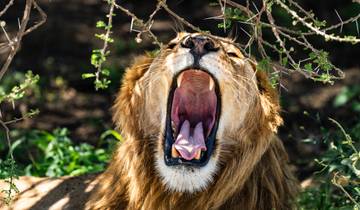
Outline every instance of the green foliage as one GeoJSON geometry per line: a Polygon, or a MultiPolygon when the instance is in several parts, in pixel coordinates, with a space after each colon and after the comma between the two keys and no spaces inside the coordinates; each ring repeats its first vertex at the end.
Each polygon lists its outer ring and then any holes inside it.
{"type": "Polygon", "coordinates": [[[270,62],[271,62],[270,58],[265,58],[261,60],[257,63],[257,69],[268,72],[271,71],[271,67],[270,62]]]}
{"type": "Polygon", "coordinates": [[[4,161],[0,159],[0,179],[4,180],[4,182],[8,184],[8,188],[1,189],[1,193],[6,195],[2,197],[1,198],[0,196],[1,200],[7,204],[9,204],[13,198],[13,192],[18,193],[19,191],[15,184],[13,182],[14,179],[17,179],[20,172],[18,171],[17,166],[15,160],[10,157],[9,157],[4,161]]]}
{"type": "Polygon", "coordinates": [[[335,189],[331,183],[327,180],[321,182],[318,186],[309,188],[302,192],[298,198],[298,209],[303,210],[358,210],[354,206],[350,200],[346,199],[345,195],[335,189]]]}
{"type": "Polygon", "coordinates": [[[318,50],[320,51],[314,51],[309,53],[307,60],[309,60],[309,62],[304,65],[304,69],[309,73],[318,72],[322,72],[320,73],[316,73],[320,75],[316,77],[311,77],[314,81],[318,81],[320,82],[333,84],[333,79],[331,70],[335,68],[333,64],[329,61],[329,53],[323,50],[318,50]]]}
{"type": "MultiPolygon", "coordinates": [[[[300,208],[305,210],[310,209],[328,210],[349,209],[360,209],[360,121],[351,125],[349,129],[345,130],[339,123],[334,120],[330,119],[339,128],[336,132],[329,134],[330,130],[324,130],[324,142],[329,148],[315,160],[322,169],[316,173],[316,185],[306,189],[298,198],[298,203],[300,208]]],[[[349,111],[356,111],[351,104],[359,103],[360,99],[356,97],[360,91],[358,85],[351,87],[346,87],[335,97],[333,105],[337,107],[346,106],[350,106],[351,110],[349,111]]]]}
{"type": "MultiPolygon", "coordinates": [[[[318,185],[307,189],[300,195],[298,203],[299,203],[300,209],[329,209],[333,210],[338,209],[360,209],[360,155],[359,151],[360,147],[360,143],[359,139],[353,140],[349,134],[345,133],[344,129],[335,121],[331,120],[339,126],[340,130],[328,138],[324,139],[330,148],[315,161],[322,166],[322,170],[318,172],[317,179],[319,183],[318,185]]],[[[350,134],[359,135],[360,130],[358,128],[350,130],[350,134]]],[[[360,122],[356,127],[359,127],[360,122]]]]}
{"type": "Polygon", "coordinates": [[[241,10],[237,9],[238,8],[234,8],[226,7],[224,13],[224,20],[223,22],[218,24],[218,28],[220,28],[229,29],[232,25],[232,21],[245,21],[246,19],[247,18],[243,15],[242,14],[241,10]]]}
{"type": "Polygon", "coordinates": [[[279,72],[276,72],[272,71],[271,61],[270,58],[265,58],[261,60],[257,63],[257,69],[267,72],[270,82],[270,83],[274,89],[278,84],[279,78],[279,72]]]}
{"type": "Polygon", "coordinates": [[[5,91],[6,87],[2,86],[0,86],[0,103],[4,102],[2,101],[7,101],[13,103],[14,103],[14,101],[18,100],[24,97],[26,90],[27,90],[35,85],[39,80],[39,75],[35,75],[31,72],[33,71],[29,71],[25,74],[25,78],[23,82],[21,82],[21,84],[13,86],[10,91],[6,93],[5,91]]]}
{"type": "Polygon", "coordinates": [[[360,85],[356,85],[347,87],[349,86],[344,87],[341,91],[335,98],[333,102],[333,106],[336,107],[341,107],[349,103],[354,111],[356,112],[360,112],[360,85]],[[357,100],[353,100],[356,99],[357,97],[357,100]]]}
{"type": "Polygon", "coordinates": [[[113,130],[106,130],[101,136],[98,148],[86,143],[75,144],[69,137],[69,131],[65,128],[59,128],[51,132],[36,130],[32,130],[24,134],[20,134],[12,144],[10,149],[4,146],[0,146],[0,153],[9,152],[5,160],[0,158],[0,179],[4,179],[7,184],[8,182],[8,187],[1,189],[4,196],[0,198],[6,203],[9,203],[14,196],[14,192],[19,192],[12,180],[16,179],[21,175],[57,177],[67,175],[75,176],[90,173],[96,173],[104,170],[115,146],[117,142],[122,141],[121,135],[113,130]],[[10,157],[10,153],[14,153],[13,158],[10,157]]]}
{"type": "Polygon", "coordinates": [[[61,129],[56,129],[51,133],[44,131],[39,131],[33,130],[25,136],[17,140],[21,144],[27,143],[24,146],[33,150],[29,155],[29,159],[33,162],[25,167],[25,174],[35,176],[44,176],[57,177],[67,175],[82,175],[80,174],[99,172],[105,169],[106,164],[110,157],[111,153],[102,148],[95,148],[95,147],[85,143],[75,145],[68,136],[68,131],[65,127],[61,129]]]}
{"type": "MultiPolygon", "coordinates": [[[[33,89],[39,80],[39,75],[33,75],[32,71],[28,71],[25,75],[21,74],[15,74],[13,78],[4,80],[4,83],[0,87],[0,104],[4,102],[8,102],[12,104],[15,109],[15,101],[23,98],[28,90],[33,89]],[[12,83],[19,82],[19,84],[15,85],[12,83]]],[[[17,144],[13,144],[9,146],[7,154],[5,160],[0,159],[0,179],[2,179],[8,184],[7,188],[0,190],[5,195],[0,198],[7,204],[12,200],[14,191],[16,193],[19,191],[12,180],[17,179],[19,174],[18,167],[13,157],[13,151],[17,144]]],[[[25,113],[23,117],[6,122],[1,121],[3,129],[5,129],[5,136],[1,139],[5,141],[1,143],[4,145],[6,140],[10,145],[10,140],[8,137],[8,131],[7,124],[9,124],[20,120],[26,117],[32,117],[40,112],[37,110],[31,110],[27,113],[25,113]]]]}

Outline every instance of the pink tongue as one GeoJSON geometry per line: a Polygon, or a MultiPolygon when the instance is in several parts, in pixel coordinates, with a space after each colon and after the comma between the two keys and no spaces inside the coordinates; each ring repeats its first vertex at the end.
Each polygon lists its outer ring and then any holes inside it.
{"type": "Polygon", "coordinates": [[[181,157],[187,160],[191,160],[194,159],[199,150],[206,151],[206,147],[204,139],[204,135],[202,122],[199,122],[196,126],[191,136],[190,131],[190,124],[188,120],[185,120],[182,125],[180,131],[174,144],[173,145],[178,152],[179,152],[181,157]]]}

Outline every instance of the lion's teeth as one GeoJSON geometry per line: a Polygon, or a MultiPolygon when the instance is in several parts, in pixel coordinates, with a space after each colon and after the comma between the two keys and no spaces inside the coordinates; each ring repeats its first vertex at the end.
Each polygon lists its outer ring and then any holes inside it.
{"type": "Polygon", "coordinates": [[[196,160],[199,160],[201,156],[201,150],[198,150],[198,151],[195,157],[196,160]]]}
{"type": "Polygon", "coordinates": [[[173,144],[172,148],[171,155],[174,159],[175,158],[179,157],[179,154],[175,148],[173,144]]]}
{"type": "Polygon", "coordinates": [[[176,132],[176,126],[174,122],[175,121],[171,121],[171,125],[174,135],[176,132]]]}
{"type": "Polygon", "coordinates": [[[210,78],[209,81],[209,89],[210,91],[213,90],[214,86],[214,82],[212,78],[210,78]]]}
{"type": "Polygon", "coordinates": [[[178,77],[177,80],[177,87],[180,87],[181,85],[183,74],[182,72],[178,77]]]}

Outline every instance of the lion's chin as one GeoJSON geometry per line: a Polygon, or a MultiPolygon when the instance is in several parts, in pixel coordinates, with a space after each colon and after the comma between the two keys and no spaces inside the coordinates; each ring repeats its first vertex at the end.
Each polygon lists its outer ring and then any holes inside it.
{"type": "Polygon", "coordinates": [[[216,158],[212,157],[205,166],[201,167],[196,167],[184,165],[170,166],[166,165],[163,157],[158,156],[156,159],[156,168],[163,183],[169,191],[175,192],[179,192],[192,193],[203,191],[212,183],[215,175],[218,169],[216,158]]]}

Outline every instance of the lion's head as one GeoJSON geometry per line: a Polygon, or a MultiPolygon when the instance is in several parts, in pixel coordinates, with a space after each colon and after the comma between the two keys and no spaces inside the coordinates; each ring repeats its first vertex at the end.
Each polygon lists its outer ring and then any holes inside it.
{"type": "MultiPolygon", "coordinates": [[[[231,40],[198,33],[180,33],[169,44],[161,49],[157,56],[152,58],[148,56],[140,58],[125,74],[121,90],[114,107],[114,119],[126,141],[116,152],[107,172],[103,176],[104,185],[93,198],[98,202],[107,202],[114,206],[116,201],[110,199],[109,193],[117,192],[128,199],[125,203],[144,208],[148,207],[161,206],[159,202],[168,202],[163,206],[172,207],[187,207],[181,200],[196,208],[202,203],[204,208],[218,208],[228,202],[232,203],[238,199],[239,203],[250,202],[257,206],[256,199],[265,199],[260,188],[270,193],[266,198],[275,193],[274,198],[268,201],[278,200],[285,203],[283,197],[291,196],[290,190],[282,180],[288,172],[284,162],[286,158],[281,143],[273,136],[281,122],[277,96],[269,84],[264,73],[256,69],[254,62],[243,56],[240,50],[231,40]],[[111,186],[113,190],[107,194],[104,191],[111,186]],[[196,201],[183,196],[191,194],[196,201]],[[116,190],[118,185],[123,186],[116,190]]],[[[266,208],[280,206],[265,203],[266,208]]]]}

